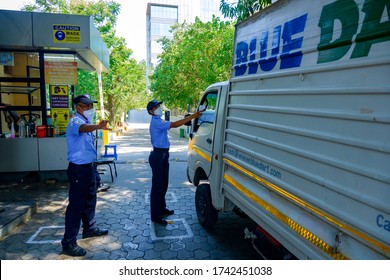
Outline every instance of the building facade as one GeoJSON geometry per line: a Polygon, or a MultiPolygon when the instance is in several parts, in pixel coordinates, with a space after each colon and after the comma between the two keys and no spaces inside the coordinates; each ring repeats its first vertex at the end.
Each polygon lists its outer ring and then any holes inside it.
{"type": "Polygon", "coordinates": [[[147,56],[146,54],[148,74],[149,74],[151,69],[157,65],[159,61],[158,57],[162,52],[161,44],[157,42],[161,37],[173,38],[173,34],[169,32],[171,26],[177,23],[182,23],[184,22],[193,23],[197,17],[206,22],[211,20],[213,14],[223,19],[223,17],[219,10],[220,0],[150,0],[147,5],[146,18],[146,44],[147,56]]]}

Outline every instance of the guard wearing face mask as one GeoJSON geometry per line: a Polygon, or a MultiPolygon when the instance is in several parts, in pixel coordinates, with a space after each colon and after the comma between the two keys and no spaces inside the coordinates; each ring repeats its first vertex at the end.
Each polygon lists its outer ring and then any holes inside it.
{"type": "Polygon", "coordinates": [[[167,209],[166,205],[165,196],[168,188],[169,176],[169,152],[170,144],[168,136],[168,130],[171,128],[175,128],[183,125],[194,118],[199,118],[202,114],[201,112],[197,112],[181,120],[173,122],[162,120],[162,111],[160,107],[161,102],[152,99],[147,105],[147,111],[152,116],[149,129],[151,143],[153,147],[149,157],[149,163],[152,169],[152,185],[150,198],[151,212],[151,220],[156,223],[165,226],[168,222],[162,217],[174,214],[174,211],[167,209]]]}
{"type": "Polygon", "coordinates": [[[65,233],[61,242],[63,249],[61,253],[72,256],[82,256],[86,254],[86,250],[78,245],[76,239],[80,229],[81,222],[83,226],[83,238],[105,235],[109,232],[105,229],[101,229],[96,226],[95,216],[96,202],[97,197],[96,193],[95,170],[96,151],[94,143],[94,138],[93,131],[100,129],[107,129],[107,121],[102,121],[98,124],[91,124],[95,114],[93,104],[98,102],[93,100],[86,94],[74,97],[73,102],[76,107],[76,113],[74,117],[70,119],[66,132],[66,137],[68,149],[68,158],[69,164],[67,172],[69,183],[69,203],[66,210],[65,217],[65,233]]]}

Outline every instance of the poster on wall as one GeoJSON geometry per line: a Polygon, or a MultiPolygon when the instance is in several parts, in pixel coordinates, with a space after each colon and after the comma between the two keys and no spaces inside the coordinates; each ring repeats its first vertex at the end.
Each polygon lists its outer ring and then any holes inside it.
{"type": "Polygon", "coordinates": [[[50,85],[50,94],[51,92],[50,101],[50,107],[53,108],[69,108],[69,95],[68,86],[66,85],[50,85]]]}
{"type": "Polygon", "coordinates": [[[61,62],[45,61],[45,83],[53,85],[77,85],[78,81],[77,62],[61,62]]]}
{"type": "Polygon", "coordinates": [[[69,109],[67,108],[60,109],[58,108],[52,108],[51,112],[52,114],[53,125],[56,121],[58,123],[60,135],[66,132],[66,128],[69,121],[70,116],[69,113],[69,109]]]}
{"type": "Polygon", "coordinates": [[[53,124],[57,123],[58,125],[60,134],[65,133],[66,129],[69,119],[69,93],[68,89],[69,89],[67,85],[50,85],[50,101],[51,113],[53,124]]]}
{"type": "Polygon", "coordinates": [[[14,56],[13,52],[0,52],[0,65],[10,66],[14,66],[14,56]]]}

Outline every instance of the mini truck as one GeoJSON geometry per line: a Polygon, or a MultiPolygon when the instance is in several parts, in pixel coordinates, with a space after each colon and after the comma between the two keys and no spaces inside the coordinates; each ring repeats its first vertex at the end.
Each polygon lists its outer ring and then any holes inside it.
{"type": "Polygon", "coordinates": [[[196,188],[195,200],[198,219],[205,228],[217,225],[218,213],[239,209],[298,259],[389,259],[390,251],[390,2],[386,0],[297,0],[285,1],[281,0],[236,25],[231,80],[210,85],[200,99],[198,110],[205,110],[201,117],[192,121],[189,140],[187,176],[196,188]]]}

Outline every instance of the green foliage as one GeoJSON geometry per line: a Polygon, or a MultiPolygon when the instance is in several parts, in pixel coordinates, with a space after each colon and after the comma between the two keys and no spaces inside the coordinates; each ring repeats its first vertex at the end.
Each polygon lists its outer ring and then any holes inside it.
{"type": "Polygon", "coordinates": [[[150,88],[155,99],[164,101],[165,105],[171,108],[175,108],[186,110],[188,105],[195,107],[202,93],[205,89],[210,84],[228,79],[230,75],[230,69],[232,60],[234,28],[233,24],[228,22],[221,22],[219,18],[214,17],[211,22],[203,22],[197,18],[193,24],[182,23],[172,27],[172,32],[174,36],[173,40],[161,39],[163,51],[160,57],[160,62],[150,77],[151,83],[150,88]]]}
{"type": "MultiPolygon", "coordinates": [[[[131,109],[143,107],[146,102],[146,81],[145,77],[146,69],[144,62],[139,63],[132,57],[132,50],[127,47],[125,39],[116,36],[115,28],[118,16],[120,12],[120,4],[113,1],[100,0],[95,2],[86,0],[35,0],[35,4],[27,5],[22,10],[51,13],[74,14],[91,16],[104,41],[110,52],[110,73],[102,73],[102,83],[105,109],[108,113],[110,123],[115,126],[122,115],[126,113],[128,109],[131,109]]],[[[96,72],[90,72],[79,70],[78,84],[75,88],[76,93],[88,93],[99,101],[98,79],[96,72]]]]}
{"type": "Polygon", "coordinates": [[[96,72],[92,72],[84,70],[78,70],[78,79],[79,83],[75,87],[75,94],[77,95],[87,93],[95,100],[99,100],[98,84],[98,80],[96,72]]]}
{"type": "Polygon", "coordinates": [[[247,18],[251,15],[257,12],[271,4],[271,0],[238,0],[237,2],[233,2],[226,0],[220,0],[220,11],[225,17],[237,20],[239,22],[247,18]]]}
{"type": "MultiPolygon", "coordinates": [[[[138,63],[135,59],[130,58],[132,54],[132,51],[126,47],[125,40],[122,38],[112,38],[117,39],[111,42],[113,45],[110,57],[110,73],[102,73],[103,84],[107,85],[106,90],[108,93],[106,101],[109,112],[116,112],[120,114],[127,112],[130,109],[134,109],[143,108],[147,101],[146,92],[146,81],[145,76],[146,70],[146,66],[145,62],[138,63]]],[[[119,116],[117,114],[113,120],[110,115],[110,121],[118,122],[119,116]]]]}
{"type": "Polygon", "coordinates": [[[22,8],[22,10],[27,11],[34,12],[55,13],[70,14],[69,7],[69,1],[65,0],[35,0],[35,3],[26,5],[22,8]]]}

